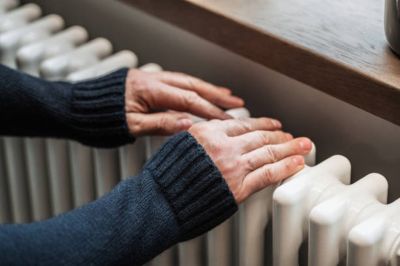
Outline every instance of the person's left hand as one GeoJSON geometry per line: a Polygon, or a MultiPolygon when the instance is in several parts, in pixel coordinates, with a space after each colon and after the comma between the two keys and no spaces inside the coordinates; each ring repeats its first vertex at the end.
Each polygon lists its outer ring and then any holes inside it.
{"type": "Polygon", "coordinates": [[[151,73],[146,72],[136,69],[131,69],[128,73],[125,86],[125,109],[127,122],[130,133],[134,136],[138,136],[150,134],[165,135],[173,134],[190,128],[192,124],[189,113],[207,119],[227,119],[231,117],[222,110],[241,107],[245,104],[242,99],[232,95],[230,90],[226,88],[216,86],[194,77],[182,73],[166,72],[166,71],[151,73]]]}

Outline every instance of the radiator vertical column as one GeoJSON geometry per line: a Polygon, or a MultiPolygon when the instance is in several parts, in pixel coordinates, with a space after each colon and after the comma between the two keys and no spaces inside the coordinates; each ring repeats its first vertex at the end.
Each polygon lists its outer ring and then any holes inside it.
{"type": "Polygon", "coordinates": [[[345,157],[337,155],[331,157],[319,164],[313,167],[307,167],[292,177],[283,182],[283,184],[276,189],[273,196],[273,266],[293,266],[298,265],[298,253],[302,242],[306,239],[308,230],[308,217],[312,208],[325,197],[331,195],[325,191],[331,186],[336,186],[343,183],[350,184],[350,172],[351,168],[350,163],[345,157]]]}
{"type": "Polygon", "coordinates": [[[233,256],[232,252],[233,248],[233,223],[232,219],[228,219],[228,220],[224,222],[212,230],[207,234],[207,265],[210,266],[226,266],[233,265],[233,256]]]}
{"type": "Polygon", "coordinates": [[[375,212],[379,205],[386,203],[387,197],[388,184],[385,178],[378,174],[370,174],[351,185],[346,185],[340,184],[330,189],[334,192],[334,196],[314,207],[310,213],[309,222],[309,266],[333,266],[338,264],[345,256],[347,236],[352,227],[358,224],[375,212]]]}
{"type": "MultiPolygon", "coordinates": [[[[239,243],[244,243],[241,248],[240,257],[240,265],[249,265],[260,266],[265,264],[264,258],[265,242],[265,231],[271,218],[273,208],[272,205],[272,196],[274,191],[278,185],[271,185],[251,197],[244,203],[243,214],[241,220],[242,224],[241,226],[243,232],[239,233],[242,239],[239,243]]],[[[304,156],[306,165],[311,166],[315,165],[316,153],[315,145],[313,145],[310,153],[304,156]]]]}
{"type": "Polygon", "coordinates": [[[19,2],[18,0],[4,0],[0,2],[0,14],[1,14],[5,13],[14,8],[17,6],[18,6],[19,2]]]}
{"type": "Polygon", "coordinates": [[[26,4],[0,16],[0,31],[1,33],[13,30],[22,27],[26,25],[32,21],[40,17],[42,13],[40,7],[35,4],[31,3],[30,4],[26,4]]]}
{"type": "Polygon", "coordinates": [[[30,192],[28,184],[26,168],[22,166],[26,165],[25,164],[23,155],[23,144],[20,138],[7,138],[4,146],[5,148],[4,150],[6,154],[5,163],[6,161],[6,172],[8,177],[9,177],[8,181],[10,196],[12,210],[13,222],[16,223],[25,223],[31,221],[30,202],[29,198],[30,192]]]}
{"type": "Polygon", "coordinates": [[[12,222],[11,213],[11,209],[9,195],[9,188],[8,184],[6,171],[5,167],[4,150],[3,144],[0,140],[0,224],[6,223],[10,223],[12,222]]]}
{"type": "Polygon", "coordinates": [[[243,212],[242,223],[240,226],[243,232],[241,232],[240,249],[240,265],[250,265],[259,266],[264,265],[264,245],[265,237],[264,233],[269,221],[269,214],[272,213],[272,194],[275,187],[271,186],[264,189],[251,196],[244,204],[243,212]]]}
{"type": "Polygon", "coordinates": [[[56,32],[60,30],[64,27],[64,20],[60,16],[52,14],[37,20],[30,24],[25,25],[22,27],[9,31],[0,34],[0,62],[12,68],[16,68],[16,54],[18,49],[23,46],[49,37],[56,32]]]}
{"type": "MultiPolygon", "coordinates": [[[[3,142],[4,139],[0,139],[0,224],[13,222],[11,210],[10,191],[9,192],[10,187],[8,183],[7,176],[8,174],[6,170],[6,161],[7,154],[3,142]]],[[[10,10],[14,8],[18,5],[18,0],[5,0],[0,2],[0,32],[4,32],[14,28],[15,24],[11,23],[15,20],[17,25],[21,25],[24,23],[18,23],[19,19],[14,17],[16,15],[9,15],[15,13],[15,10],[10,10]]],[[[22,13],[25,13],[26,8],[23,8],[22,13]]],[[[18,13],[21,13],[21,11],[17,11],[17,17],[19,16],[18,13]]]]}
{"type": "MultiPolygon", "coordinates": [[[[45,140],[40,138],[24,138],[24,144],[29,181],[31,190],[32,209],[33,220],[41,220],[51,217],[51,212],[50,188],[49,179],[48,166],[46,158],[45,140]]],[[[74,26],[60,32],[48,38],[20,48],[17,53],[17,61],[19,69],[33,76],[39,76],[39,69],[41,62],[47,59],[70,51],[88,39],[88,33],[82,27],[74,26]]]]}
{"type": "MultiPolygon", "coordinates": [[[[118,149],[118,155],[115,149],[95,149],[94,153],[96,169],[96,175],[98,179],[96,184],[98,195],[102,195],[107,192],[122,178],[134,175],[140,170],[144,163],[144,145],[141,139],[137,139],[133,145],[126,145],[118,149]],[[103,171],[102,167],[105,167],[108,174],[115,168],[119,168],[117,172],[112,173],[109,177],[112,177],[113,181],[106,185],[104,183],[106,173],[100,173],[103,171]],[[107,187],[102,188],[104,184],[107,187]]],[[[67,80],[74,82],[87,79],[101,76],[121,68],[132,68],[137,66],[138,60],[136,55],[132,52],[127,50],[123,50],[109,57],[94,65],[68,75],[67,80]]],[[[79,152],[77,147],[72,147],[71,152],[73,154],[79,152]]]]}
{"type": "MultiPolygon", "coordinates": [[[[30,195],[30,191],[26,166],[24,158],[24,149],[23,140],[20,138],[6,137],[4,140],[6,170],[9,178],[10,194],[13,216],[13,221],[17,223],[29,222],[31,220],[30,195]]],[[[16,55],[18,48],[26,44],[32,43],[42,38],[47,37],[59,30],[64,26],[64,22],[62,18],[56,15],[49,15],[23,27],[0,34],[0,55],[1,63],[13,68],[16,68],[16,55]]]]}
{"type": "Polygon", "coordinates": [[[379,206],[375,213],[358,225],[352,228],[348,235],[347,244],[347,265],[354,266],[364,266],[387,265],[396,265],[397,253],[400,246],[400,199],[397,199],[396,201],[388,205],[383,205],[379,206]]]}
{"type": "MultiPolygon", "coordinates": [[[[121,162],[118,149],[93,149],[94,156],[96,195],[101,196],[108,192],[117,184],[120,179],[121,173],[121,162]]],[[[136,66],[138,60],[136,55],[130,51],[125,50],[117,53],[104,59],[98,63],[88,67],[72,73],[68,75],[67,80],[74,82],[98,77],[124,67],[131,68],[136,66]]],[[[71,154],[80,153],[80,150],[88,149],[89,148],[82,145],[75,143],[71,145],[71,154]]],[[[80,162],[75,162],[76,164],[80,162]]]]}
{"type": "Polygon", "coordinates": [[[129,144],[119,148],[120,168],[120,172],[122,180],[136,175],[139,173],[146,161],[145,151],[146,149],[145,142],[143,138],[144,137],[140,137],[135,140],[134,144],[129,144]]]}
{"type": "MultiPolygon", "coordinates": [[[[53,207],[53,214],[58,214],[72,209],[73,205],[77,205],[91,197],[91,190],[85,192],[82,197],[76,195],[77,191],[73,192],[72,187],[83,189],[85,188],[92,189],[91,183],[93,179],[91,175],[91,152],[84,150],[79,157],[81,161],[76,161],[77,156],[71,158],[75,160],[71,163],[70,150],[71,148],[66,140],[47,139],[46,146],[49,165],[51,192],[53,207]],[[82,175],[71,175],[78,172],[82,175]]],[[[98,38],[80,46],[76,49],[61,55],[48,59],[41,63],[40,72],[43,77],[50,80],[65,80],[70,73],[80,70],[97,63],[112,52],[112,45],[107,39],[98,38]]]]}

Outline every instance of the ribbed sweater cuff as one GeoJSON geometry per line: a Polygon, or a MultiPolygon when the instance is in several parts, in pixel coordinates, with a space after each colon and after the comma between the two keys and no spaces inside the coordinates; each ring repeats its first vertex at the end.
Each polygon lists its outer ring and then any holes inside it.
{"type": "Polygon", "coordinates": [[[172,137],[160,150],[155,156],[144,168],[150,172],[164,194],[174,213],[181,231],[180,238],[181,241],[189,239],[199,235],[209,230],[222,222],[232,215],[237,209],[237,205],[232,194],[219,171],[203,148],[189,133],[185,132],[172,137]]]}
{"type": "Polygon", "coordinates": [[[105,147],[111,147],[125,144],[134,141],[134,137],[130,135],[126,121],[125,110],[125,80],[127,75],[128,69],[124,68],[98,79],[81,82],[74,84],[72,90],[72,104],[71,108],[72,116],[72,127],[79,136],[79,140],[84,144],[105,147]]]}

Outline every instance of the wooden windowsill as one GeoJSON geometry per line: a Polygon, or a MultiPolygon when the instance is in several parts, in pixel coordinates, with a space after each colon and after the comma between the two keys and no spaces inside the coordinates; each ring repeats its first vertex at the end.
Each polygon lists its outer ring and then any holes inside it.
{"type": "Polygon", "coordinates": [[[332,1],[310,0],[196,0],[120,0],[126,3],[243,56],[329,94],[351,104],[396,124],[400,126],[400,59],[391,52],[387,45],[384,33],[383,18],[384,0],[342,0],[332,1]]]}

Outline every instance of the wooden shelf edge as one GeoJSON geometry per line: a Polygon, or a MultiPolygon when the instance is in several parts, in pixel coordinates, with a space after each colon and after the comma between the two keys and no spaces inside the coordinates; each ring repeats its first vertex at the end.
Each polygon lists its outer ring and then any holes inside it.
{"type": "Polygon", "coordinates": [[[119,0],[125,3],[207,40],[258,63],[315,88],[395,124],[400,125],[400,89],[388,84],[378,81],[343,64],[281,39],[278,37],[241,23],[186,1],[176,0],[119,0]]]}

